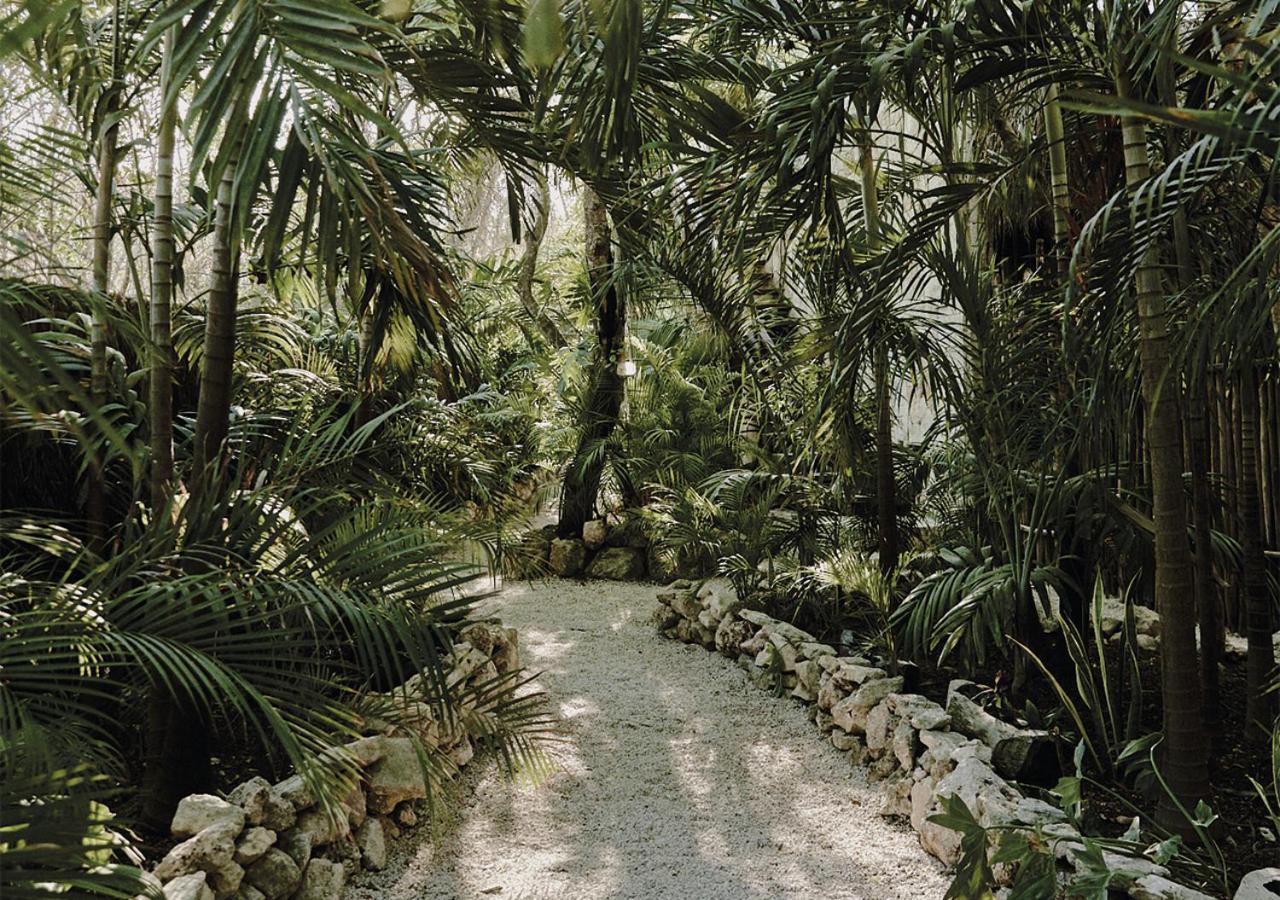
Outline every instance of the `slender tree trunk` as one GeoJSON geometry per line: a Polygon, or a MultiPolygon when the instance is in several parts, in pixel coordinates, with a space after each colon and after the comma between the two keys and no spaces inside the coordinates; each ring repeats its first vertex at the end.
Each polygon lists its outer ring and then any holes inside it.
{"type": "Polygon", "coordinates": [[[580,425],[580,435],[575,454],[566,472],[560,500],[560,513],[557,533],[562,537],[580,537],[583,525],[593,516],[604,468],[603,444],[607,441],[617,422],[623,398],[623,380],[617,371],[625,326],[625,303],[613,277],[612,237],[605,205],[593,189],[584,188],[585,253],[591,295],[596,309],[597,344],[594,350],[580,425]]]}
{"type": "MultiPolygon", "coordinates": [[[[878,555],[881,572],[888,574],[897,568],[900,553],[897,520],[896,482],[894,471],[892,425],[892,398],[887,337],[881,333],[874,351],[873,376],[876,407],[876,442],[877,512],[879,539],[878,555]]],[[[868,132],[864,130],[861,139],[860,166],[862,199],[868,247],[874,252],[879,247],[881,227],[878,203],[874,149],[868,132]]]]}
{"type": "MultiPolygon", "coordinates": [[[[1054,261],[1060,289],[1064,289],[1069,277],[1071,251],[1069,178],[1065,136],[1058,83],[1054,82],[1047,89],[1044,113],[1050,175],[1051,201],[1054,232],[1054,261]]],[[[1074,546],[1063,546],[1066,553],[1059,564],[1069,583],[1060,598],[1062,615],[1083,631],[1087,628],[1095,561],[1089,549],[1077,540],[1074,546]]],[[[1085,448],[1078,440],[1063,462],[1066,478],[1075,478],[1088,469],[1084,460],[1085,448]]],[[[1066,403],[1067,393],[1073,389],[1078,375],[1069,368],[1067,374],[1067,382],[1062,385],[1062,400],[1066,403]]],[[[1075,367],[1075,362],[1069,359],[1068,366],[1075,367]]]]}
{"type": "Polygon", "coordinates": [[[1246,713],[1246,740],[1260,744],[1269,739],[1274,717],[1273,695],[1266,690],[1275,664],[1271,623],[1270,599],[1267,584],[1259,501],[1258,442],[1260,424],[1257,369],[1251,357],[1245,362],[1241,382],[1240,496],[1239,501],[1243,551],[1243,585],[1246,633],[1248,643],[1246,668],[1247,688],[1246,713]]]}
{"type": "MultiPolygon", "coordinates": [[[[1239,520],[1237,478],[1237,443],[1236,408],[1238,393],[1235,384],[1224,373],[1220,379],[1220,409],[1224,465],[1222,473],[1222,496],[1224,534],[1239,539],[1238,524],[1239,520]]],[[[1241,631],[1240,602],[1240,572],[1233,567],[1227,574],[1227,587],[1224,608],[1224,617],[1227,627],[1237,632],[1241,631]]]]}
{"type": "Polygon", "coordinates": [[[238,214],[235,208],[235,180],[238,167],[240,134],[224,138],[235,143],[223,172],[217,195],[212,250],[211,284],[207,303],[201,378],[193,450],[193,494],[202,488],[227,438],[232,393],[237,295],[238,214]]]}
{"type": "Polygon", "coordinates": [[[1221,604],[1214,578],[1211,536],[1212,524],[1212,501],[1209,480],[1210,437],[1206,408],[1206,387],[1202,380],[1191,384],[1188,395],[1188,426],[1190,434],[1190,468],[1192,475],[1192,507],[1195,538],[1195,591],[1200,638],[1200,673],[1203,696],[1204,724],[1211,743],[1215,748],[1222,743],[1222,725],[1219,666],[1223,653],[1223,642],[1221,604]]]}
{"type": "MultiPolygon", "coordinates": [[[[91,327],[90,392],[94,405],[100,409],[107,401],[108,381],[106,307],[108,303],[114,186],[118,152],[118,126],[112,121],[102,126],[98,149],[98,180],[95,192],[92,271],[94,304],[91,327]]],[[[91,447],[88,469],[87,513],[91,545],[100,552],[104,549],[106,538],[106,497],[104,464],[101,447],[91,447]]],[[[119,107],[114,88],[105,105],[106,117],[113,117],[119,107]]]]}
{"type": "Polygon", "coordinates": [[[558,328],[547,313],[537,305],[533,290],[540,248],[548,226],[550,207],[550,191],[545,173],[539,171],[537,179],[539,191],[539,205],[535,220],[525,236],[525,245],[521,259],[518,281],[518,294],[525,313],[536,325],[549,347],[555,349],[564,346],[564,339],[558,328]]]}
{"type": "MultiPolygon", "coordinates": [[[[1157,252],[1153,246],[1141,260],[1136,277],[1136,301],[1139,326],[1142,381],[1155,529],[1155,601],[1162,621],[1161,672],[1164,731],[1162,770],[1174,797],[1189,810],[1208,793],[1207,746],[1203,729],[1203,712],[1195,634],[1195,595],[1182,482],[1181,434],[1176,382],[1171,375],[1167,313],[1157,252]]],[[[1143,120],[1127,115],[1122,121],[1126,181],[1132,188],[1146,181],[1151,172],[1143,120]]],[[[1162,826],[1184,834],[1191,830],[1170,798],[1162,796],[1156,817],[1162,826]]],[[[1116,79],[1121,96],[1132,96],[1127,77],[1116,79]]]]}
{"type": "Polygon", "coordinates": [[[1048,87],[1045,111],[1046,137],[1049,144],[1049,155],[1056,268],[1060,283],[1065,283],[1069,273],[1070,253],[1069,211],[1070,205],[1067,158],[1064,127],[1057,82],[1048,87]]]}
{"type": "MultiPolygon", "coordinates": [[[[173,283],[174,240],[172,226],[173,174],[176,122],[176,107],[166,102],[162,107],[158,129],[153,220],[151,234],[152,266],[150,313],[151,355],[149,385],[149,412],[151,461],[149,486],[153,514],[158,515],[170,506],[172,495],[173,465],[173,404],[172,389],[174,362],[171,322],[173,283]]],[[[171,28],[165,36],[160,86],[161,97],[168,97],[176,30],[171,28]]]]}

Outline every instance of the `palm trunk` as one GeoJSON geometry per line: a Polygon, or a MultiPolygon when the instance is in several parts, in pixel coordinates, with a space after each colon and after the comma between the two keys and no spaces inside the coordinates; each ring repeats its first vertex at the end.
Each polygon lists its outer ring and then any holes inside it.
{"type": "Polygon", "coordinates": [[[1046,137],[1049,143],[1049,155],[1056,266],[1060,282],[1065,282],[1069,274],[1069,210],[1070,206],[1068,172],[1065,136],[1058,85],[1052,82],[1048,89],[1045,110],[1046,137]]]}
{"type": "MultiPolygon", "coordinates": [[[[1070,274],[1070,201],[1068,165],[1059,87],[1056,82],[1048,86],[1044,113],[1050,175],[1051,205],[1053,218],[1055,267],[1060,289],[1064,289],[1070,274]]],[[[1064,555],[1059,564],[1071,585],[1061,592],[1060,604],[1063,616],[1082,630],[1088,626],[1090,591],[1094,576],[1093,568],[1096,564],[1090,549],[1077,541],[1075,546],[1063,546],[1064,555]]],[[[1066,478],[1073,478],[1088,470],[1083,458],[1085,450],[1078,444],[1069,450],[1063,462],[1066,478]]],[[[1074,387],[1076,372],[1068,370],[1062,388],[1062,401],[1066,403],[1066,395],[1074,387]]],[[[1073,359],[1068,365],[1076,365],[1073,359]]]]}
{"type": "MultiPolygon", "coordinates": [[[[173,288],[174,239],[172,227],[173,173],[176,121],[176,107],[164,101],[158,128],[154,207],[151,235],[152,255],[152,289],[150,307],[151,354],[149,388],[149,413],[151,461],[149,486],[152,509],[156,515],[170,506],[173,475],[173,402],[172,391],[174,360],[171,324],[171,307],[173,288]]],[[[171,28],[165,37],[160,87],[161,97],[168,97],[176,31],[171,28]]]]}
{"type": "MultiPolygon", "coordinates": [[[[887,337],[882,333],[874,353],[873,377],[876,407],[876,431],[877,513],[879,537],[878,555],[881,572],[888,574],[897,568],[900,550],[897,523],[896,481],[894,477],[891,390],[887,337]]],[[[876,187],[876,168],[870,134],[864,130],[861,139],[860,165],[862,199],[868,248],[873,252],[878,248],[881,228],[876,187]]]]}
{"type": "MultiPolygon", "coordinates": [[[[1156,248],[1150,248],[1140,262],[1136,277],[1136,302],[1140,336],[1140,357],[1155,528],[1155,602],[1162,622],[1161,671],[1164,734],[1162,770],[1173,797],[1162,796],[1156,818],[1162,826],[1184,834],[1191,830],[1173,798],[1189,810],[1208,793],[1207,749],[1202,720],[1203,712],[1195,634],[1196,609],[1182,480],[1181,426],[1176,387],[1171,375],[1167,314],[1156,248]]],[[[1143,120],[1127,115],[1122,121],[1126,182],[1132,188],[1144,183],[1151,174],[1143,120]]],[[[1116,84],[1122,96],[1132,96],[1127,78],[1120,77],[1116,84]]]]}
{"type": "MultiPolygon", "coordinates": [[[[108,302],[112,209],[117,158],[118,125],[111,123],[103,127],[98,149],[98,180],[95,193],[92,268],[94,303],[91,327],[90,392],[94,405],[101,410],[107,399],[107,328],[105,320],[105,307],[108,302]]],[[[106,542],[106,504],[104,463],[101,456],[101,447],[89,448],[87,511],[91,545],[101,552],[106,542]]],[[[113,117],[117,110],[117,100],[114,91],[105,105],[106,117],[113,117]]]]}
{"type": "Polygon", "coordinates": [[[582,526],[593,516],[604,468],[604,455],[600,447],[609,437],[617,422],[623,398],[623,381],[616,368],[622,345],[626,307],[613,279],[612,238],[605,205],[596,192],[588,186],[584,192],[585,252],[591,294],[597,310],[597,345],[594,351],[584,403],[578,445],[564,477],[557,533],[562,537],[581,536],[582,526]]]}
{"type": "Polygon", "coordinates": [[[193,452],[193,494],[204,485],[227,437],[232,391],[237,295],[238,215],[235,209],[235,181],[238,164],[240,135],[225,138],[235,143],[222,174],[217,197],[213,237],[211,285],[207,303],[202,367],[193,452]]]}
{"type": "Polygon", "coordinates": [[[540,249],[549,223],[550,195],[546,174],[540,172],[538,176],[539,198],[540,205],[532,227],[525,236],[525,245],[520,264],[518,284],[518,293],[521,304],[527,316],[536,324],[544,339],[552,350],[564,346],[564,339],[558,328],[545,311],[539,308],[533,294],[533,286],[540,249]]]}
{"type": "Polygon", "coordinates": [[[1219,667],[1223,653],[1223,640],[1221,604],[1214,579],[1211,534],[1212,501],[1209,481],[1210,437],[1206,408],[1206,387],[1203,382],[1193,383],[1188,391],[1188,426],[1190,434],[1190,467],[1192,475],[1192,508],[1195,539],[1195,592],[1200,639],[1200,675],[1203,697],[1204,723],[1211,744],[1217,745],[1222,737],[1222,723],[1219,667]]]}
{"type": "Polygon", "coordinates": [[[1247,688],[1246,713],[1246,738],[1252,743],[1262,744],[1269,739],[1274,716],[1273,696],[1267,689],[1275,663],[1272,639],[1270,605],[1260,516],[1258,459],[1259,409],[1257,372],[1253,359],[1247,359],[1244,367],[1241,386],[1240,495],[1239,499],[1243,552],[1243,580],[1246,632],[1248,644],[1246,668],[1247,688]]]}

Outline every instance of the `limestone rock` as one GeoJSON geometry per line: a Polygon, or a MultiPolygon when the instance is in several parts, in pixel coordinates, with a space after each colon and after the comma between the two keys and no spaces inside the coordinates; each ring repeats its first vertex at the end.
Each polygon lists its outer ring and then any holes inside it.
{"type": "Polygon", "coordinates": [[[809,659],[803,659],[796,663],[796,672],[800,686],[804,688],[809,696],[809,700],[816,699],[821,671],[815,662],[809,659]]]}
{"type": "Polygon", "coordinates": [[[865,683],[886,678],[887,674],[884,669],[850,662],[839,662],[831,672],[831,679],[834,686],[846,694],[851,693],[865,683]]]}
{"type": "Polygon", "coordinates": [[[447,755],[450,760],[456,767],[460,768],[468,764],[474,756],[475,750],[470,737],[464,734],[461,739],[452,747],[447,751],[447,755]]]}
{"type": "Polygon", "coordinates": [[[366,767],[380,760],[386,751],[386,737],[382,735],[376,735],[360,738],[343,745],[345,750],[354,758],[359,765],[366,767]]]}
{"type": "Polygon", "coordinates": [[[381,870],[385,866],[387,858],[386,840],[382,820],[378,818],[369,818],[359,829],[356,833],[356,842],[361,854],[361,860],[365,868],[375,871],[381,870]]]}
{"type": "Polygon", "coordinates": [[[753,626],[742,620],[727,616],[716,629],[715,638],[715,646],[717,651],[730,658],[734,658],[739,655],[742,645],[750,639],[754,632],[753,626]]]}
{"type": "Polygon", "coordinates": [[[841,729],[834,727],[830,733],[830,740],[834,748],[843,752],[851,750],[859,746],[861,742],[857,736],[849,734],[841,729]]]}
{"type": "Polygon", "coordinates": [[[231,831],[238,834],[245,824],[246,812],[237,805],[208,794],[194,794],[183,798],[179,803],[171,824],[171,831],[175,837],[191,837],[211,826],[225,826],[231,831]]]}
{"type": "Polygon", "coordinates": [[[950,718],[940,705],[919,694],[895,694],[886,699],[895,714],[910,721],[911,725],[918,731],[932,730],[941,732],[950,726],[950,718]]]}
{"type": "Polygon", "coordinates": [[[228,897],[239,888],[245,875],[245,869],[237,863],[233,861],[228,864],[207,872],[209,886],[213,889],[216,896],[220,898],[228,897]]]}
{"type": "Polygon", "coordinates": [[[1240,883],[1232,900],[1274,900],[1280,896],[1280,868],[1273,867],[1255,870],[1247,874],[1240,883]]]}
{"type": "Polygon", "coordinates": [[[881,788],[882,800],[880,815],[888,817],[897,816],[910,816],[912,811],[911,798],[911,791],[915,782],[909,772],[902,772],[889,777],[881,788]]]}
{"type": "Polygon", "coordinates": [[[257,776],[239,785],[228,794],[228,801],[244,810],[247,825],[261,825],[266,817],[271,791],[271,784],[264,778],[257,776]]]}
{"type": "Polygon", "coordinates": [[[265,895],[259,890],[246,882],[242,884],[235,894],[233,894],[231,900],[266,900],[265,895]]]}
{"type": "Polygon", "coordinates": [[[1129,896],[1135,900],[1213,900],[1210,896],[1201,892],[1173,882],[1162,876],[1155,874],[1149,874],[1134,881],[1128,888],[1129,896]]]}
{"type": "Polygon", "coordinates": [[[311,834],[295,827],[284,832],[278,834],[275,848],[284,852],[293,860],[300,871],[310,857],[312,851],[311,834]]]}
{"type": "Polygon", "coordinates": [[[389,738],[387,742],[387,751],[383,758],[368,770],[368,806],[371,811],[378,814],[391,812],[401,801],[426,798],[427,791],[419,758],[412,742],[407,738],[389,738]]]}
{"type": "Polygon", "coordinates": [[[296,823],[297,813],[292,803],[274,787],[272,787],[266,801],[264,818],[261,824],[265,827],[277,832],[283,831],[293,827],[296,823]]]}
{"type": "Polygon", "coordinates": [[[787,672],[794,672],[799,659],[798,651],[796,645],[778,632],[772,630],[769,635],[769,641],[774,650],[781,661],[782,669],[787,672]]]}
{"type": "Polygon", "coordinates": [[[642,551],[629,547],[611,547],[600,552],[593,558],[586,573],[593,578],[622,581],[637,580],[644,576],[645,559],[642,551]]]}
{"type": "Polygon", "coordinates": [[[587,545],[580,539],[571,538],[569,539],[556,539],[551,542],[549,553],[549,562],[552,573],[560,577],[572,577],[581,573],[586,562],[587,552],[587,545]]]}
{"type": "Polygon", "coordinates": [[[738,597],[732,585],[722,579],[711,579],[705,583],[698,593],[698,598],[705,611],[717,622],[727,617],[736,615],[737,611],[742,608],[742,602],[738,597]]]}
{"type": "Polygon", "coordinates": [[[586,547],[592,550],[596,550],[604,544],[608,536],[608,526],[604,520],[599,519],[586,522],[583,526],[582,539],[586,547]]]}
{"type": "Polygon", "coordinates": [[[918,733],[909,719],[903,719],[898,722],[892,736],[892,746],[893,754],[904,771],[911,771],[915,766],[918,748],[918,733]]]}
{"type": "Polygon", "coordinates": [[[683,591],[676,594],[673,598],[671,606],[674,611],[684,618],[695,622],[703,611],[693,591],[683,591]]]}
{"type": "Polygon", "coordinates": [[[276,843],[276,833],[264,827],[255,826],[245,830],[235,845],[234,861],[243,866],[251,865],[276,843]]]}
{"type": "Polygon", "coordinates": [[[505,674],[519,669],[521,665],[519,653],[519,639],[518,632],[513,628],[500,629],[502,635],[501,639],[496,642],[491,660],[495,666],[499,674],[505,674]]]}
{"type": "Polygon", "coordinates": [[[350,834],[350,822],[345,809],[340,804],[337,808],[329,810],[319,806],[299,814],[296,829],[310,836],[312,847],[324,845],[345,837],[350,834]]]}
{"type": "Polygon", "coordinates": [[[234,865],[235,840],[239,832],[234,820],[228,820],[218,824],[211,825],[195,835],[173,847],[155,869],[156,877],[165,882],[177,877],[201,871],[210,875],[230,868],[234,865]]]}
{"type": "Polygon", "coordinates": [[[166,900],[214,900],[215,894],[205,881],[207,877],[203,871],[177,877],[163,886],[163,895],[166,900]]]}
{"type": "MultiPolygon", "coordinates": [[[[956,796],[963,800],[980,824],[988,826],[1001,823],[1022,797],[984,762],[975,758],[968,758],[959,762],[954,770],[938,782],[928,816],[942,811],[941,798],[956,796]]],[[[947,865],[953,865],[960,859],[961,839],[959,833],[925,819],[919,832],[922,847],[947,865]]]]}
{"type": "Polygon", "coordinates": [[[313,792],[300,775],[294,775],[278,783],[274,787],[277,794],[292,805],[296,812],[314,806],[316,799],[313,792]]]}
{"type": "Polygon", "coordinates": [[[934,790],[937,782],[933,777],[927,776],[913,783],[910,794],[911,806],[910,818],[913,830],[920,832],[928,815],[933,799],[934,790]]]}
{"type": "Polygon", "coordinates": [[[289,896],[296,890],[301,880],[301,870],[290,855],[277,848],[271,848],[246,871],[245,880],[270,900],[289,896]]]}
{"type": "Polygon", "coordinates": [[[1049,732],[1021,728],[999,720],[963,694],[954,682],[948,694],[947,713],[955,730],[981,740],[992,749],[992,765],[1002,776],[1013,778],[1023,778],[1055,765],[1057,761],[1049,732]]]}
{"type": "Polygon", "coordinates": [[[353,836],[325,847],[322,858],[340,865],[346,878],[352,877],[361,870],[361,851],[353,836]]]}
{"type": "Polygon", "coordinates": [[[865,738],[868,749],[874,751],[881,751],[890,746],[895,722],[894,717],[888,702],[881,702],[873,707],[867,714],[864,727],[865,738]]]}
{"type": "Polygon", "coordinates": [[[365,820],[367,816],[367,800],[361,783],[357,781],[349,792],[341,801],[341,806],[345,810],[350,828],[354,829],[359,827],[365,820]]]}
{"type": "Polygon", "coordinates": [[[836,725],[851,733],[860,734],[865,733],[867,716],[873,708],[890,694],[901,690],[904,683],[902,675],[867,682],[847,697],[831,707],[831,715],[836,725]]]}

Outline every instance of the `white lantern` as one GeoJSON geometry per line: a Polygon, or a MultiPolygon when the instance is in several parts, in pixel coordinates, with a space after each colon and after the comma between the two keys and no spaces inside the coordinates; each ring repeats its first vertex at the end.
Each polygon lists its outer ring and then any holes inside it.
{"type": "Polygon", "coordinates": [[[624,356],[618,363],[616,368],[616,372],[620,377],[627,378],[634,377],[637,373],[637,365],[635,361],[624,356]]]}

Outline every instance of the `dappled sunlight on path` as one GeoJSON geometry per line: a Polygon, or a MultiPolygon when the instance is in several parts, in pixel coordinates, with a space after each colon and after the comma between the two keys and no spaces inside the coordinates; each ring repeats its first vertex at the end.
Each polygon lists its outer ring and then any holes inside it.
{"type": "Polygon", "coordinates": [[[520,630],[523,657],[562,720],[563,739],[550,748],[557,771],[538,787],[507,784],[490,763],[467,775],[461,809],[434,845],[420,832],[402,840],[385,872],[358,878],[349,896],[401,898],[571,898],[575,900],[763,900],[771,898],[936,898],[946,889],[937,864],[920,849],[912,833],[877,816],[878,798],[857,769],[819,737],[800,706],[750,687],[743,673],[720,656],[659,638],[645,620],[655,601],[652,585],[556,582],[511,585],[487,605],[520,630]]]}

